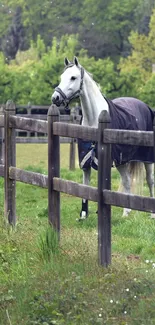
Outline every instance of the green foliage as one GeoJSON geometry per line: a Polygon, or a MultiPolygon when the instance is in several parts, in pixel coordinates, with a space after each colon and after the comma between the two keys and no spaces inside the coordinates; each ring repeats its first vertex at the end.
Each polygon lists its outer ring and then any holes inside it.
{"type": "Polygon", "coordinates": [[[155,74],[152,74],[151,76],[144,85],[141,90],[140,95],[141,99],[147,103],[149,103],[150,107],[155,108],[155,90],[154,92],[155,88],[155,74]]]}
{"type": "Polygon", "coordinates": [[[51,226],[49,226],[45,229],[44,233],[40,235],[38,245],[39,243],[39,255],[42,260],[46,262],[50,261],[54,255],[58,254],[59,250],[58,234],[57,233],[51,226]]]}
{"type": "Polygon", "coordinates": [[[77,54],[81,63],[87,70],[93,74],[94,78],[100,85],[102,91],[111,97],[113,95],[117,92],[120,85],[118,78],[118,73],[115,69],[115,65],[109,58],[104,60],[97,60],[93,57],[89,58],[85,50],[79,50],[79,46],[78,35],[64,35],[59,42],[55,37],[53,40],[52,46],[46,49],[45,44],[39,35],[35,44],[33,41],[29,50],[22,52],[18,52],[15,59],[7,66],[3,64],[3,69],[8,73],[8,78],[11,82],[11,87],[5,87],[7,97],[4,92],[2,101],[5,102],[10,96],[16,103],[23,104],[29,102],[36,104],[46,104],[50,105],[52,92],[59,82],[60,76],[63,70],[64,62],[64,57],[67,56],[71,61],[76,54],[77,54]]]}
{"type": "MultiPolygon", "coordinates": [[[[13,14],[13,13],[11,9],[9,11],[9,1],[7,0],[5,0],[5,4],[4,1],[1,1],[0,6],[0,36],[1,42],[4,37],[5,37],[6,33],[6,32],[8,28],[11,23],[12,18],[13,14]]],[[[1,46],[0,48],[1,50],[1,46]]]]}
{"type": "Polygon", "coordinates": [[[41,59],[43,55],[46,51],[46,47],[44,41],[42,40],[40,35],[38,35],[37,38],[36,45],[33,41],[31,44],[32,48],[34,47],[36,49],[37,53],[39,59],[41,59]]]}
{"type": "Polygon", "coordinates": [[[147,35],[149,31],[149,24],[150,18],[152,14],[152,11],[154,7],[154,0],[143,0],[139,1],[138,5],[135,11],[136,24],[138,32],[142,34],[143,34],[147,35]]]}
{"type": "Polygon", "coordinates": [[[130,49],[128,38],[131,30],[135,30],[136,23],[136,19],[135,15],[136,9],[142,1],[140,0],[131,0],[133,1],[124,0],[123,2],[120,0],[114,0],[110,1],[104,0],[98,0],[96,3],[92,0],[84,0],[84,9],[82,13],[83,21],[83,25],[85,29],[85,34],[82,35],[85,40],[83,43],[83,47],[87,48],[90,55],[102,58],[109,56],[116,62],[121,55],[125,56],[129,53],[130,49]],[[93,47],[91,42],[93,39],[93,47]]]}
{"type": "Polygon", "coordinates": [[[70,53],[73,57],[76,52],[76,48],[78,43],[76,36],[66,36],[62,37],[60,43],[55,37],[53,40],[52,47],[47,49],[47,52],[43,53],[41,60],[38,60],[33,66],[33,70],[31,70],[31,90],[29,98],[32,103],[50,104],[51,100],[51,95],[53,90],[59,82],[59,78],[61,73],[63,69],[64,61],[64,57],[67,53],[68,48],[70,53]]]}
{"type": "Polygon", "coordinates": [[[155,54],[154,50],[155,44],[155,11],[154,9],[151,19],[150,24],[150,28],[148,36],[132,32],[129,39],[131,43],[133,49],[131,54],[128,58],[120,60],[119,67],[121,71],[119,75],[126,76],[126,80],[131,80],[133,83],[129,82],[132,93],[136,93],[134,97],[138,97],[143,100],[151,106],[155,106],[155,99],[153,90],[154,84],[154,75],[152,72],[152,67],[155,62],[155,54]]]}
{"type": "Polygon", "coordinates": [[[12,91],[13,85],[13,72],[11,71],[9,71],[8,67],[5,63],[5,59],[2,53],[0,53],[0,72],[1,76],[0,83],[0,103],[5,103],[9,97],[10,99],[12,95],[11,89],[12,91]]]}

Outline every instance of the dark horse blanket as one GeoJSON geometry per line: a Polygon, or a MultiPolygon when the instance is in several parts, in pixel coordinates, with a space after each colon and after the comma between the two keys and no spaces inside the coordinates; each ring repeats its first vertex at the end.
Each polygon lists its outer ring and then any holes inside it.
{"type": "MultiPolygon", "coordinates": [[[[112,100],[106,99],[109,106],[109,110],[111,119],[111,123],[110,128],[115,129],[135,130],[148,131],[153,131],[153,123],[154,113],[146,104],[139,100],[134,98],[123,97],[112,100]]],[[[153,147],[147,147],[127,145],[112,144],[112,160],[115,164],[117,166],[121,164],[124,164],[130,161],[140,161],[152,163],[154,160],[153,147]]],[[[78,140],[78,146],[80,166],[82,169],[90,167],[97,169],[97,148],[92,143],[81,140],[78,140]]]]}

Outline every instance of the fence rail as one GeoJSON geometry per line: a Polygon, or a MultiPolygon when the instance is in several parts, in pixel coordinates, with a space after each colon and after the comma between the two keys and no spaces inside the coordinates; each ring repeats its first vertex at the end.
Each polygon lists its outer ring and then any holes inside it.
{"type": "Polygon", "coordinates": [[[0,176],[3,177],[4,177],[4,165],[1,165],[0,163],[0,176]]]}
{"type": "Polygon", "coordinates": [[[53,179],[53,190],[66,193],[67,194],[78,197],[90,200],[96,202],[98,201],[98,193],[97,188],[81,184],[79,184],[75,182],[62,179],[55,177],[53,179]]]}
{"type": "MultiPolygon", "coordinates": [[[[34,137],[16,137],[16,143],[42,143],[42,144],[44,143],[48,143],[48,138],[46,137],[36,137],[38,138],[34,137]]],[[[72,139],[70,138],[64,137],[60,137],[60,143],[72,143],[72,139]]]]}
{"type": "MultiPolygon", "coordinates": [[[[9,126],[16,129],[16,143],[20,143],[39,144],[48,143],[47,132],[47,116],[48,106],[25,105],[15,106],[16,113],[18,115],[10,117],[9,122],[9,126]],[[45,114],[31,114],[37,110],[45,111],[45,114]],[[21,109],[27,110],[27,114],[19,113],[21,109]]],[[[60,143],[66,143],[70,144],[69,163],[69,168],[73,171],[75,168],[75,162],[76,152],[75,148],[76,146],[76,142],[74,138],[68,137],[60,137],[60,143]]],[[[64,108],[60,108],[59,110],[62,115],[60,115],[60,121],[67,123],[80,124],[81,118],[78,111],[74,109],[73,110],[70,115],[66,114],[64,108]]],[[[0,162],[4,164],[4,133],[2,128],[4,127],[4,115],[5,105],[1,105],[0,117],[0,162]]]]}
{"type": "Polygon", "coordinates": [[[47,184],[48,177],[49,176],[38,173],[29,171],[27,171],[14,167],[11,166],[9,169],[9,178],[12,180],[14,180],[26,183],[32,185],[40,186],[41,187],[46,188],[48,187],[47,184]]]}
{"type": "Polygon", "coordinates": [[[125,207],[128,208],[135,210],[143,211],[148,212],[155,213],[155,198],[143,196],[136,195],[123,193],[114,191],[104,190],[103,193],[103,199],[106,204],[111,205],[117,206],[125,208],[125,207]]]}
{"type": "Polygon", "coordinates": [[[93,141],[97,142],[98,140],[98,130],[97,128],[93,128],[80,125],[73,125],[66,123],[59,122],[55,122],[53,128],[54,135],[64,136],[66,137],[79,138],[84,139],[89,141],[93,141]]]}
{"type": "Polygon", "coordinates": [[[108,129],[104,131],[104,142],[108,144],[123,144],[141,146],[154,146],[154,135],[152,131],[143,131],[125,130],[118,130],[108,129]]]}

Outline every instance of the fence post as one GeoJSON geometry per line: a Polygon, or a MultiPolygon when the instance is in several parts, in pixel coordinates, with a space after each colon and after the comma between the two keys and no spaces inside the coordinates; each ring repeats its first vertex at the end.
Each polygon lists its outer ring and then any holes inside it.
{"type": "MultiPolygon", "coordinates": [[[[0,164],[4,164],[4,127],[2,128],[0,128],[0,164]]],[[[0,116],[4,116],[4,105],[1,105],[0,110],[0,116]]]]}
{"type": "Polygon", "coordinates": [[[59,112],[58,108],[54,105],[49,106],[48,115],[48,209],[49,223],[53,225],[54,229],[58,232],[58,236],[60,237],[60,192],[58,192],[53,190],[53,177],[60,177],[60,149],[59,136],[53,134],[53,123],[59,121],[59,112]]]}
{"type": "Polygon", "coordinates": [[[111,144],[104,144],[104,130],[110,127],[110,117],[107,111],[103,110],[100,114],[99,118],[98,129],[98,245],[99,263],[106,267],[111,263],[111,206],[104,203],[103,192],[104,188],[105,189],[111,190],[111,144]]]}
{"type": "MultiPolygon", "coordinates": [[[[28,103],[27,114],[29,115],[33,114],[31,112],[31,103],[28,103]]],[[[27,131],[26,137],[31,137],[31,131],[27,131]]]]}
{"type": "Polygon", "coordinates": [[[14,104],[11,100],[7,101],[6,106],[4,112],[4,125],[5,143],[4,147],[5,155],[5,165],[4,169],[5,181],[5,206],[4,204],[5,217],[7,217],[10,224],[14,226],[16,222],[16,181],[9,178],[9,170],[10,166],[16,166],[16,142],[15,129],[9,127],[9,123],[10,117],[11,115],[15,115],[15,104],[14,104]]]}
{"type": "Polygon", "coordinates": [[[153,130],[154,144],[154,148],[153,146],[154,154],[154,164],[155,162],[155,118],[154,116],[153,123],[153,130]]]}
{"type": "MultiPolygon", "coordinates": [[[[154,157],[153,171],[153,175],[154,177],[155,167],[155,118],[154,116],[153,123],[153,132],[154,144],[153,149],[154,155],[153,159],[154,157]]],[[[153,188],[153,194],[154,192],[154,186],[153,188]]],[[[155,184],[154,185],[155,187],[155,184]]]]}

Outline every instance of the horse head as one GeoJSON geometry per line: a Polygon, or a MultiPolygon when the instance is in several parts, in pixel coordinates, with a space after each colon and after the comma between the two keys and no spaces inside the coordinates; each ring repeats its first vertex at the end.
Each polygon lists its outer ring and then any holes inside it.
{"type": "Polygon", "coordinates": [[[56,87],[51,99],[52,99],[52,102],[58,106],[62,105],[63,103],[66,107],[70,101],[75,98],[79,97],[80,94],[82,89],[84,70],[80,65],[77,58],[75,56],[73,62],[70,62],[66,57],[64,61],[65,67],[63,74],[61,75],[61,79],[60,84],[56,87]]]}

